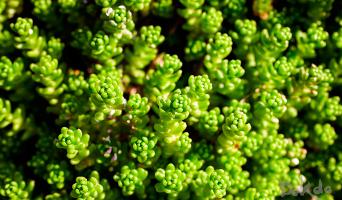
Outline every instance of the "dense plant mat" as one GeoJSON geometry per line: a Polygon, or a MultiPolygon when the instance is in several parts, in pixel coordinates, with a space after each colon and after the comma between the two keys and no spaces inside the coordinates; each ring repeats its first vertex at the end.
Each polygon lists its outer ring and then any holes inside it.
{"type": "Polygon", "coordinates": [[[139,199],[200,199],[255,200],[290,199],[326,200],[341,199],[342,175],[342,146],[340,133],[342,129],[342,106],[340,100],[342,92],[342,1],[335,0],[0,0],[0,199],[62,200],[67,199],[92,200],[139,199]]]}

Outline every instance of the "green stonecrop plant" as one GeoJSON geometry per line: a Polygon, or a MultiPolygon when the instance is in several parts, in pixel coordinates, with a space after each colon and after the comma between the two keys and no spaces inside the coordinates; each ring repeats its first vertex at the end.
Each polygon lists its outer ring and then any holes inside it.
{"type": "Polygon", "coordinates": [[[89,42],[90,50],[89,55],[93,58],[100,61],[101,63],[102,64],[106,66],[115,65],[118,61],[120,59],[119,55],[123,52],[122,48],[118,45],[119,42],[117,38],[110,35],[107,35],[104,31],[100,31],[93,35],[93,36],[89,42]]]}
{"type": "Polygon", "coordinates": [[[259,36],[253,50],[254,58],[250,60],[249,65],[252,66],[257,66],[257,64],[261,65],[263,64],[267,64],[267,62],[272,62],[284,51],[288,48],[289,44],[289,42],[292,37],[291,29],[288,27],[284,27],[280,24],[275,24],[270,30],[268,29],[263,29],[259,34],[259,36]]]}
{"type": "Polygon", "coordinates": [[[229,151],[234,151],[239,147],[240,143],[240,141],[244,139],[245,135],[251,130],[251,126],[248,122],[248,117],[246,113],[242,110],[238,109],[236,111],[230,112],[225,113],[225,118],[224,123],[222,126],[222,134],[218,137],[219,149],[218,148],[219,153],[225,152],[226,151],[231,152],[229,151]]]}
{"type": "Polygon", "coordinates": [[[41,55],[46,44],[46,42],[45,38],[39,35],[39,30],[37,26],[33,25],[33,20],[30,18],[24,18],[18,17],[15,23],[11,23],[10,26],[14,34],[15,48],[22,50],[24,55],[30,58],[34,58],[39,59],[40,55],[41,55]]]}
{"type": "Polygon", "coordinates": [[[120,6],[114,8],[114,9],[110,7],[102,9],[104,21],[103,24],[103,28],[108,32],[113,34],[120,39],[121,42],[126,42],[127,40],[131,40],[133,37],[133,33],[135,25],[133,20],[131,11],[126,8],[126,7],[122,5],[120,6]]]}
{"type": "Polygon", "coordinates": [[[165,169],[161,168],[158,168],[155,173],[155,177],[158,182],[155,186],[155,188],[157,192],[169,194],[171,196],[177,196],[179,192],[183,189],[183,182],[185,179],[185,173],[179,169],[178,169],[171,163],[167,165],[165,169]]]}
{"type": "Polygon", "coordinates": [[[209,166],[204,170],[199,171],[197,176],[195,177],[193,182],[193,186],[196,190],[196,192],[197,198],[202,199],[213,199],[222,198],[226,196],[226,192],[230,184],[229,178],[227,173],[222,169],[216,169],[212,166],[209,166]]]}
{"type": "Polygon", "coordinates": [[[60,59],[62,55],[63,50],[65,46],[61,41],[60,38],[51,37],[47,42],[47,50],[46,50],[48,54],[54,58],[60,59]]]}
{"type": "Polygon", "coordinates": [[[290,62],[287,58],[288,57],[279,57],[272,65],[271,63],[266,66],[262,66],[258,67],[259,68],[254,71],[255,78],[260,80],[255,81],[256,84],[267,84],[268,87],[271,88],[281,89],[285,87],[287,82],[289,81],[291,75],[294,71],[295,69],[293,63],[290,62]]]}
{"type": "Polygon", "coordinates": [[[299,53],[301,57],[306,58],[315,57],[316,53],[315,54],[315,49],[317,49],[322,48],[326,46],[326,41],[328,38],[329,34],[324,29],[321,25],[320,23],[312,23],[305,33],[301,31],[296,32],[297,50],[299,53]]]}
{"type": "Polygon", "coordinates": [[[30,124],[30,120],[29,118],[25,119],[25,110],[23,110],[23,107],[18,107],[12,110],[12,106],[13,106],[9,100],[0,98],[0,108],[1,112],[0,123],[0,128],[3,129],[8,129],[3,134],[10,137],[15,135],[19,132],[24,130],[26,126],[30,124]]]}
{"type": "Polygon", "coordinates": [[[181,76],[182,72],[183,71],[179,69],[182,67],[182,63],[178,56],[176,55],[165,54],[162,58],[156,65],[156,70],[150,69],[147,74],[145,83],[144,92],[148,97],[150,101],[156,101],[159,96],[168,96],[175,88],[177,82],[181,76]]]}
{"type": "Polygon", "coordinates": [[[157,0],[159,1],[155,1],[150,4],[150,7],[152,7],[152,13],[156,15],[164,18],[168,18],[172,17],[174,8],[172,4],[173,3],[172,0],[157,0]]]}
{"type": "Polygon", "coordinates": [[[342,27],[341,2],[336,0],[80,0],[0,0],[0,199],[19,200],[65,200],[69,199],[90,200],[121,200],[125,199],[166,200],[271,200],[277,199],[332,200],[342,199],[342,150],[341,145],[342,115],[342,27]]]}
{"type": "Polygon", "coordinates": [[[258,99],[254,105],[254,108],[255,126],[259,128],[260,129],[265,129],[269,128],[276,129],[276,131],[279,127],[279,117],[281,117],[285,112],[287,108],[286,106],[287,100],[285,96],[278,91],[274,89],[274,90],[267,91],[263,91],[259,93],[257,99],[258,99]]]}
{"type": "Polygon", "coordinates": [[[58,97],[62,92],[63,94],[63,89],[64,88],[60,87],[63,80],[64,76],[62,69],[60,68],[58,64],[58,60],[54,58],[49,55],[42,55],[38,63],[31,63],[30,67],[33,73],[32,78],[35,81],[45,86],[45,88],[41,87],[37,89],[39,94],[40,94],[46,98],[51,104],[55,104],[58,103],[58,97]]]}
{"type": "Polygon", "coordinates": [[[114,179],[122,189],[124,197],[125,196],[129,196],[135,193],[141,197],[145,197],[145,188],[144,181],[147,177],[148,175],[148,171],[142,168],[139,168],[135,169],[134,166],[128,165],[126,165],[122,167],[120,172],[114,175],[114,179]]]}
{"type": "Polygon", "coordinates": [[[93,171],[90,175],[89,179],[86,178],[81,176],[77,177],[75,182],[72,186],[72,188],[71,197],[75,198],[79,200],[86,199],[105,199],[104,186],[100,184],[99,175],[97,171],[93,171]]]}
{"type": "Polygon", "coordinates": [[[206,60],[208,60],[208,63],[205,63],[207,68],[211,69],[212,67],[210,66],[215,66],[214,63],[219,63],[232,52],[232,45],[233,45],[231,37],[227,34],[218,32],[212,37],[210,37],[206,46],[206,50],[207,54],[206,56],[206,60]]]}
{"type": "Polygon", "coordinates": [[[257,30],[257,25],[256,21],[248,19],[237,19],[234,23],[235,29],[232,29],[234,30],[230,32],[230,34],[234,42],[239,43],[239,44],[240,45],[233,49],[234,54],[235,54],[241,59],[245,56],[251,56],[250,52],[249,45],[254,43],[257,38],[256,36],[257,30]]]}
{"type": "Polygon", "coordinates": [[[8,57],[4,56],[0,58],[0,68],[1,72],[0,77],[1,75],[0,87],[4,89],[5,90],[12,90],[15,88],[20,86],[27,79],[30,74],[28,71],[24,71],[24,63],[22,58],[19,58],[12,62],[8,57]]]}
{"type": "Polygon", "coordinates": [[[30,198],[31,193],[34,187],[34,181],[29,181],[31,182],[27,183],[23,180],[19,180],[17,181],[10,178],[6,179],[5,179],[1,189],[0,190],[0,195],[3,197],[11,199],[26,199],[30,198]]]}
{"type": "Polygon", "coordinates": [[[90,137],[88,134],[83,134],[81,130],[79,129],[69,129],[65,127],[61,128],[61,133],[58,137],[58,139],[56,145],[57,148],[62,148],[67,150],[67,156],[70,160],[71,164],[75,165],[79,163],[80,161],[88,156],[90,152],[88,148],[90,137]]]}
{"type": "Polygon", "coordinates": [[[200,119],[199,117],[197,128],[200,133],[201,134],[205,137],[207,137],[209,138],[216,134],[221,128],[222,124],[224,120],[224,116],[221,113],[220,109],[217,107],[214,108],[205,112],[201,114],[200,119]]]}
{"type": "Polygon", "coordinates": [[[158,138],[157,137],[152,135],[153,136],[142,136],[132,137],[131,142],[130,140],[131,150],[131,155],[134,159],[135,157],[139,163],[143,163],[147,165],[151,165],[158,158],[158,154],[160,154],[160,150],[159,149],[156,145],[157,145],[158,138]]]}
{"type": "Polygon", "coordinates": [[[100,74],[93,74],[89,79],[89,91],[90,95],[89,100],[92,104],[91,109],[95,111],[95,120],[104,120],[108,116],[119,116],[122,112],[122,108],[124,100],[123,93],[120,83],[121,74],[120,71],[114,70],[104,72],[100,74]]]}
{"type": "Polygon", "coordinates": [[[54,186],[60,189],[61,187],[62,189],[65,185],[64,184],[66,180],[68,177],[69,173],[66,168],[66,164],[64,163],[60,164],[48,164],[47,167],[48,174],[47,177],[47,181],[49,184],[54,186]]]}
{"type": "Polygon", "coordinates": [[[147,114],[150,110],[150,106],[148,102],[148,98],[146,97],[141,97],[140,94],[131,94],[126,104],[126,113],[123,117],[123,120],[126,120],[126,123],[130,126],[131,130],[136,134],[134,135],[146,135],[150,132],[148,127],[147,124],[149,123],[150,119],[147,115],[147,114]]]}
{"type": "Polygon", "coordinates": [[[135,38],[133,45],[133,51],[127,51],[127,56],[125,56],[125,60],[129,63],[126,67],[127,72],[132,78],[132,82],[139,84],[143,84],[145,76],[144,68],[155,58],[158,52],[157,46],[163,42],[165,38],[161,33],[161,26],[155,26],[149,25],[151,26],[143,26],[139,32],[139,36],[135,38]]]}
{"type": "Polygon", "coordinates": [[[154,128],[160,140],[163,147],[163,155],[167,156],[171,155],[175,153],[182,154],[186,153],[190,149],[183,149],[179,147],[182,137],[186,133],[182,132],[186,129],[187,125],[184,121],[189,116],[191,108],[190,103],[191,101],[189,97],[180,90],[176,90],[167,98],[160,97],[157,102],[158,106],[157,111],[159,118],[154,125],[154,128]]]}
{"type": "Polygon", "coordinates": [[[186,93],[190,99],[191,103],[191,108],[189,122],[190,124],[198,121],[200,116],[205,112],[206,112],[210,104],[210,100],[209,102],[210,97],[209,93],[212,89],[212,85],[208,76],[204,75],[205,76],[190,76],[188,82],[189,86],[184,89],[184,93],[186,93]]]}

